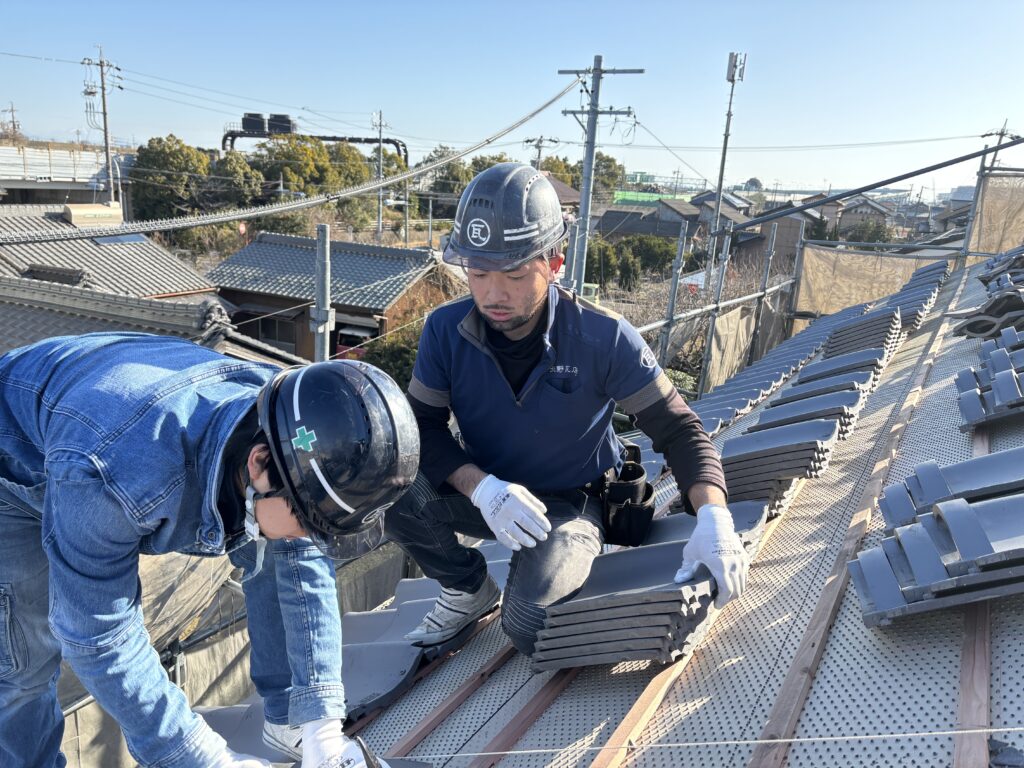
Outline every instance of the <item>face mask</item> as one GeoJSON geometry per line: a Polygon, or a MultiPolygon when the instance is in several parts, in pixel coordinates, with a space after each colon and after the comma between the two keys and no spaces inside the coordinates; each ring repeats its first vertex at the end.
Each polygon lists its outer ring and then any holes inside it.
{"type": "Polygon", "coordinates": [[[241,579],[241,583],[246,583],[258,574],[262,568],[266,544],[266,539],[261,535],[258,522],[255,515],[255,504],[259,499],[275,496],[275,491],[265,494],[259,493],[249,482],[246,486],[245,492],[246,496],[245,505],[245,522],[244,527],[246,536],[256,543],[256,561],[253,570],[241,579]]]}

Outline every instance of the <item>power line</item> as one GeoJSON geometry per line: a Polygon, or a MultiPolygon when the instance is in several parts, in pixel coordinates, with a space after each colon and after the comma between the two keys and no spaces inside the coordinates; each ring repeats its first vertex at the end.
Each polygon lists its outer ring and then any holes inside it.
{"type": "Polygon", "coordinates": [[[201,105],[195,104],[177,99],[150,93],[133,88],[121,87],[124,92],[136,93],[153,98],[183,105],[195,108],[226,115],[235,116],[235,113],[201,105]]]}
{"type": "Polygon", "coordinates": [[[51,57],[47,57],[10,52],[4,51],[0,51],[0,55],[11,57],[58,63],[64,63],[78,65],[83,62],[80,60],[73,60],[51,57]]]}
{"type": "Polygon", "coordinates": [[[514,131],[554,104],[575,87],[580,78],[576,78],[552,97],[507,127],[467,148],[432,163],[379,180],[371,181],[342,190],[290,202],[245,208],[223,213],[198,215],[143,222],[131,222],[119,226],[90,228],[86,230],[45,230],[30,232],[0,233],[0,244],[60,241],[126,234],[166,231],[255,218],[277,213],[302,209],[337,201],[401,182],[427,173],[475,152],[514,131]]]}
{"type": "Polygon", "coordinates": [[[704,175],[676,153],[676,151],[667,145],[644,124],[637,119],[636,124],[644,130],[661,145],[661,147],[667,150],[680,162],[696,174],[700,178],[710,185],[710,181],[704,175]]]}
{"type": "MultiPolygon", "coordinates": [[[[863,148],[906,145],[961,140],[978,138],[978,135],[961,135],[957,136],[899,140],[889,140],[870,142],[854,142],[837,144],[777,145],[730,147],[730,152],[766,152],[809,151],[863,148]]],[[[722,147],[706,146],[684,146],[661,144],[656,145],[631,143],[614,145],[604,142],[599,146],[608,147],[620,147],[630,149],[662,149],[684,151],[719,152],[722,147]]],[[[562,141],[566,144],[582,146],[584,142],[574,141],[562,141]]],[[[638,124],[654,136],[650,129],[638,122],[638,124]]]]}

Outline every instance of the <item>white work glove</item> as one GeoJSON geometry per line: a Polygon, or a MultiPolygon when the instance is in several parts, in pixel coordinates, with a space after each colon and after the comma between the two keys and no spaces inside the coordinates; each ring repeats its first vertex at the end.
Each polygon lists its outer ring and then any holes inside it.
{"type": "MultiPolygon", "coordinates": [[[[303,724],[302,751],[302,768],[366,768],[369,761],[359,742],[348,738],[344,733],[342,720],[337,718],[327,718],[303,724]]],[[[374,758],[375,764],[383,768],[388,768],[388,763],[378,758],[374,758]]]]}
{"type": "Polygon", "coordinates": [[[524,547],[534,547],[538,541],[545,541],[552,526],[546,517],[546,506],[523,486],[503,481],[489,474],[477,485],[471,496],[472,503],[481,510],[484,519],[501,544],[515,551],[524,547]]]}
{"type": "Polygon", "coordinates": [[[744,591],[749,564],[749,558],[735,529],[731,512],[725,506],[706,504],[697,510],[697,524],[689,540],[684,547],[682,564],[674,578],[675,583],[682,583],[693,579],[700,564],[705,565],[715,580],[718,590],[714,606],[720,609],[731,599],[740,595],[744,591]]]}
{"type": "Polygon", "coordinates": [[[238,753],[226,747],[224,752],[219,755],[216,760],[211,766],[211,768],[272,768],[271,763],[264,759],[249,755],[238,753]]]}

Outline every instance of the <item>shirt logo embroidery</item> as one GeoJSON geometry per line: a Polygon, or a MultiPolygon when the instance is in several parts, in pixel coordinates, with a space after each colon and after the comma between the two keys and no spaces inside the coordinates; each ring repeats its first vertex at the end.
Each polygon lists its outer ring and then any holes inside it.
{"type": "Polygon", "coordinates": [[[302,450],[308,452],[312,452],[312,445],[318,439],[314,431],[307,431],[304,426],[300,426],[296,432],[296,436],[292,440],[293,446],[298,450],[302,450]]]}
{"type": "Polygon", "coordinates": [[[467,226],[467,236],[471,244],[477,247],[483,247],[490,241],[490,229],[488,224],[482,219],[476,218],[471,220],[467,226]]]}
{"type": "Polygon", "coordinates": [[[651,349],[645,345],[641,355],[641,365],[648,368],[654,368],[656,365],[656,359],[651,349]]]}
{"type": "Polygon", "coordinates": [[[549,373],[574,376],[578,375],[578,367],[570,365],[554,365],[549,368],[549,373]]]}

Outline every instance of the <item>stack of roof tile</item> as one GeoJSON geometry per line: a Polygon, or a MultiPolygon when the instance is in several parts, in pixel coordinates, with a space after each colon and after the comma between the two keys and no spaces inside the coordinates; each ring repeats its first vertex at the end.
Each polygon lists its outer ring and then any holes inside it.
{"type": "MultiPolygon", "coordinates": [[[[1024,392],[1021,377],[1024,373],[1024,346],[1018,347],[1016,342],[1004,348],[984,346],[981,353],[982,360],[980,366],[963,369],[954,378],[958,391],[958,404],[962,418],[961,430],[966,432],[979,425],[1024,414],[1024,392]]],[[[1000,338],[1007,340],[1018,335],[1014,329],[1005,329],[1000,338]]]]}
{"type": "MultiPolygon", "coordinates": [[[[539,633],[531,666],[537,671],[637,660],[651,660],[666,663],[691,650],[703,639],[714,611],[712,604],[716,591],[714,581],[705,570],[692,582],[677,585],[672,579],[681,561],[682,546],[692,533],[696,521],[692,515],[676,514],[653,522],[647,543],[640,547],[622,549],[597,556],[585,585],[573,598],[547,609],[544,629],[539,633]]],[[[757,550],[768,508],[763,501],[730,504],[737,530],[748,549],[757,550]]]]}
{"type": "Polygon", "coordinates": [[[1024,269],[1015,269],[999,274],[985,286],[986,292],[989,296],[994,295],[1015,287],[1024,287],[1024,269]]]}
{"type": "Polygon", "coordinates": [[[1024,245],[1021,245],[990,258],[984,264],[984,271],[978,275],[978,279],[987,286],[998,279],[1002,275],[1024,270],[1024,245]]]}
{"type": "Polygon", "coordinates": [[[1024,447],[989,454],[942,467],[933,462],[920,463],[903,481],[887,486],[878,501],[879,508],[887,527],[891,529],[908,524],[918,515],[928,512],[934,504],[959,497],[971,502],[1004,495],[1024,492],[1024,447]]]}
{"type": "Polygon", "coordinates": [[[767,500],[770,518],[782,513],[795,493],[796,485],[799,479],[817,477],[827,467],[832,449],[840,435],[840,422],[833,419],[817,419],[767,428],[730,439],[723,446],[721,457],[731,502],[755,499],[767,500]]]}
{"type": "Polygon", "coordinates": [[[871,374],[872,380],[869,388],[872,392],[876,387],[882,371],[887,361],[886,350],[878,347],[845,353],[835,357],[817,361],[809,364],[803,368],[794,380],[794,384],[799,385],[854,372],[862,372],[871,374]]]}
{"type": "Polygon", "coordinates": [[[987,361],[996,350],[1003,349],[1010,353],[1024,348],[1024,335],[1015,328],[1007,328],[1002,330],[998,336],[992,339],[988,339],[982,342],[980,350],[980,354],[983,361],[987,361]]]}
{"type": "Polygon", "coordinates": [[[839,423],[839,439],[845,439],[854,428],[859,414],[866,401],[867,392],[854,388],[793,400],[780,404],[774,402],[762,412],[757,422],[747,428],[746,432],[751,433],[785,425],[818,419],[833,419],[839,423]]]}
{"type": "Polygon", "coordinates": [[[827,359],[849,353],[871,348],[880,348],[884,350],[887,360],[895,352],[901,340],[901,319],[899,307],[891,308],[887,307],[869,312],[840,326],[833,331],[825,345],[823,357],[827,359]]]}
{"type": "Polygon", "coordinates": [[[901,616],[1024,592],[1024,496],[1019,494],[970,503],[961,497],[935,503],[929,512],[919,514],[913,522],[899,527],[878,546],[861,551],[847,566],[860,597],[864,620],[869,626],[888,623],[901,616]]]}
{"type": "Polygon", "coordinates": [[[978,338],[994,338],[1005,328],[1024,325],[1024,288],[1014,285],[992,295],[981,305],[945,313],[949,317],[962,320],[953,329],[953,334],[978,338]]]}
{"type": "Polygon", "coordinates": [[[948,276],[950,270],[948,261],[939,261],[916,270],[900,291],[877,303],[876,307],[900,308],[902,326],[904,333],[912,333],[920,327],[927,313],[931,310],[940,288],[948,276]]]}
{"type": "Polygon", "coordinates": [[[817,354],[835,328],[852,319],[862,315],[867,305],[858,305],[818,320],[796,335],[778,345],[763,357],[734,376],[711,392],[689,405],[701,419],[708,434],[713,435],[747,413],[781,386],[812,357],[817,354]]]}
{"type": "MultiPolygon", "coordinates": [[[[397,586],[394,599],[387,609],[362,612],[347,612],[342,616],[343,670],[348,718],[356,720],[376,709],[387,706],[411,686],[422,662],[431,660],[463,645],[475,628],[470,626],[446,642],[438,645],[423,647],[413,645],[403,637],[415,628],[432,607],[441,587],[437,581],[428,578],[402,579],[397,586]]],[[[485,542],[479,547],[487,562],[488,570],[501,588],[507,579],[512,551],[495,542],[485,542]]]]}

